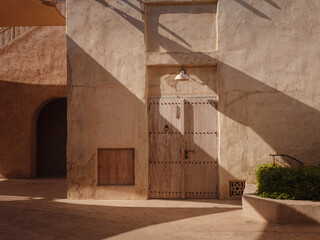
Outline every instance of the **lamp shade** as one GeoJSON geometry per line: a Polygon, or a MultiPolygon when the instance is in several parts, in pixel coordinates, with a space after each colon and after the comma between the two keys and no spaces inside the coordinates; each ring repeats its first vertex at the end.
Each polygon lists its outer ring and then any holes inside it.
{"type": "Polygon", "coordinates": [[[189,77],[186,75],[184,70],[181,70],[179,74],[175,76],[177,77],[174,78],[174,80],[179,81],[184,81],[189,80],[189,77]]]}

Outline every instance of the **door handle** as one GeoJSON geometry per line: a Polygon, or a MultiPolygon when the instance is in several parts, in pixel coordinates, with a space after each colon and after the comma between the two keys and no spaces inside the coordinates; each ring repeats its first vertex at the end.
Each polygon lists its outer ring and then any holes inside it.
{"type": "Polygon", "coordinates": [[[190,152],[194,153],[195,152],[194,149],[190,150],[185,149],[184,152],[185,159],[188,159],[188,153],[190,152]]]}

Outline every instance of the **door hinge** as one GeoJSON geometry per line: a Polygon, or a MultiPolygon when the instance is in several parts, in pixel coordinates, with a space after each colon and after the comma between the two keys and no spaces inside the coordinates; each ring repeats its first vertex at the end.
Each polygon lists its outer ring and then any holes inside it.
{"type": "Polygon", "coordinates": [[[217,138],[219,135],[217,131],[214,132],[217,138]]]}

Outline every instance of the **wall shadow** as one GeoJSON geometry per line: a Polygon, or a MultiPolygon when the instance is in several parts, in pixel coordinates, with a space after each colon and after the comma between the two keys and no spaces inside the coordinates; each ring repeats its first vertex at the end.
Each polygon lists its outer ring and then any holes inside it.
{"type": "Polygon", "coordinates": [[[274,1],[270,0],[263,0],[272,6],[278,9],[281,9],[279,5],[274,1]]]}
{"type": "MultiPolygon", "coordinates": [[[[238,3],[256,15],[262,18],[272,21],[273,20],[266,15],[260,11],[249,4],[243,0],[234,0],[238,3]]],[[[275,7],[278,6],[275,3],[269,0],[266,0],[266,2],[267,2],[271,5],[275,7]]]]}
{"type": "MultiPolygon", "coordinates": [[[[301,160],[307,164],[319,164],[320,154],[319,146],[320,142],[320,137],[315,133],[320,131],[320,114],[318,110],[274,88],[269,86],[262,82],[226,63],[205,54],[198,53],[198,55],[217,63],[218,67],[219,75],[224,77],[219,80],[219,106],[218,111],[224,116],[252,130],[275,151],[291,155],[301,160]]],[[[115,78],[108,72],[68,36],[68,47],[71,46],[71,52],[76,53],[74,57],[80,57],[85,59],[86,65],[95,75],[101,77],[89,83],[90,86],[84,89],[83,100],[87,100],[94,104],[94,102],[89,98],[93,96],[86,95],[85,91],[96,91],[95,85],[106,84],[104,90],[104,94],[112,94],[105,89],[109,88],[118,89],[123,93],[119,96],[127,102],[137,102],[140,109],[146,109],[143,103],[115,78]]],[[[85,164],[78,165],[76,156],[70,159],[70,176],[77,191],[82,188],[85,193],[85,187],[92,187],[95,183],[95,170],[94,166],[95,158],[95,146],[93,146],[92,151],[82,150],[77,155],[83,158],[85,164]]],[[[144,32],[144,23],[113,7],[113,11],[141,31],[144,32]]],[[[191,51],[180,45],[168,39],[162,39],[176,46],[177,50],[182,52],[191,53],[191,51]]],[[[185,62],[185,56],[178,55],[173,53],[167,53],[179,63],[185,62]]],[[[69,85],[72,89],[77,87],[82,88],[86,86],[77,83],[69,85]]],[[[247,162],[243,163],[235,159],[233,164],[244,164],[243,168],[247,169],[247,162]]],[[[80,133],[87,138],[86,130],[79,128],[80,133]]],[[[82,108],[83,112],[91,110],[89,105],[82,108]]],[[[232,175],[228,169],[220,169],[227,174],[232,175]]],[[[80,139],[79,143],[83,143],[88,140],[80,139]]],[[[81,198],[87,196],[79,192],[81,198]]],[[[92,133],[92,139],[95,139],[95,132],[92,133]]],[[[237,141],[249,141],[245,138],[237,141]]],[[[247,154],[238,157],[247,158],[247,154]]],[[[120,129],[123,123],[119,121],[120,129]]],[[[270,153],[261,153],[261,155],[267,155],[270,153]]],[[[264,239],[263,233],[259,239],[264,239]]],[[[119,130],[113,130],[116,134],[119,130]]],[[[78,113],[72,112],[79,117],[78,113]]],[[[109,8],[109,4],[104,6],[109,8]]],[[[78,70],[78,66],[73,66],[78,70]]],[[[114,97],[114,102],[118,99],[114,97]]],[[[90,194],[95,194],[95,190],[90,194]]],[[[177,73],[179,68],[177,65],[177,73]]],[[[73,101],[71,96],[70,101],[73,101]]]]}
{"type": "Polygon", "coordinates": [[[36,127],[37,111],[41,105],[49,99],[60,97],[66,97],[66,85],[50,85],[30,84],[4,81],[0,81],[0,124],[0,163],[0,176],[10,178],[31,178],[36,176],[36,127]]]}
{"type": "MultiPolygon", "coordinates": [[[[306,164],[319,164],[320,155],[320,151],[318,147],[320,143],[320,136],[313,134],[320,131],[320,115],[319,111],[256,79],[221,61],[203,53],[197,53],[198,55],[217,63],[219,76],[223,76],[219,81],[219,106],[218,111],[226,117],[238,123],[251,129],[262,139],[277,152],[289,154],[301,160],[306,164]]],[[[111,87],[119,87],[123,93],[121,97],[125,98],[127,102],[138,102],[141,108],[145,108],[142,102],[138,99],[124,86],[78,46],[71,38],[68,38],[68,48],[80,58],[86,59],[86,66],[100,78],[96,79],[90,79],[92,86],[107,84],[103,91],[111,87]]],[[[114,7],[110,9],[141,31],[144,32],[144,23],[138,19],[134,18],[114,7]]],[[[94,152],[89,153],[79,151],[88,158],[87,164],[94,165],[95,157],[94,152]]],[[[178,62],[185,62],[185,56],[168,52],[168,54],[178,62]]],[[[191,53],[191,51],[168,39],[166,40],[175,45],[178,50],[182,48],[184,52],[191,53]]],[[[83,173],[84,177],[90,175],[95,176],[94,172],[89,173],[84,171],[85,167],[78,171],[83,173]]],[[[243,168],[247,168],[247,162],[237,164],[244,164],[243,168]]],[[[93,184],[96,178],[92,177],[90,183],[93,184]]],[[[110,8],[110,5],[100,1],[105,6],[110,8]]],[[[268,155],[268,152],[264,152],[259,155],[268,155]]],[[[249,169],[250,173],[253,174],[254,169],[249,169]]],[[[244,159],[247,156],[239,156],[244,159]]],[[[69,73],[69,80],[72,73],[69,73]]],[[[73,87],[77,87],[77,82],[73,87]]],[[[246,138],[242,141],[248,141],[246,138]]],[[[82,180],[86,182],[85,177],[82,180]]],[[[226,173],[229,169],[225,169],[226,173]]],[[[69,163],[72,164],[73,160],[69,163]]]]}
{"type": "MultiPolygon", "coordinates": [[[[229,118],[251,129],[273,148],[275,152],[284,153],[294,157],[309,165],[316,165],[320,163],[320,151],[318,147],[320,144],[320,136],[314,133],[320,132],[320,112],[316,109],[307,105],[276,89],[267,85],[260,80],[254,78],[228,64],[210,56],[204,53],[197,53],[200,58],[217,63],[219,79],[219,112],[229,118]]],[[[144,33],[144,22],[134,18],[112,6],[112,10],[129,23],[144,33]]],[[[180,44],[160,35],[162,46],[164,48],[173,47],[179,52],[191,53],[193,52],[180,44]]],[[[186,59],[186,56],[170,52],[166,52],[178,62],[183,64],[186,59]]],[[[188,65],[184,65],[188,72],[188,65]]],[[[177,65],[177,74],[180,68],[177,65]]],[[[291,160],[289,164],[295,165],[291,160]]],[[[111,7],[108,3],[105,7],[111,7]]],[[[267,2],[271,4],[272,0],[267,2]]],[[[100,3],[105,1],[99,0],[100,3]]],[[[262,154],[270,154],[266,152],[262,154]]]]}
{"type": "MultiPolygon", "coordinates": [[[[152,23],[156,25],[149,29],[150,32],[146,34],[158,36],[148,42],[152,41],[152,48],[148,43],[147,49],[151,48],[152,50],[159,49],[160,46],[166,49],[174,49],[175,52],[184,52],[186,47],[187,48],[192,46],[186,41],[184,37],[178,34],[171,30],[167,27],[159,22],[159,17],[162,12],[157,12],[152,15],[155,22],[152,23]],[[159,30],[162,30],[166,32],[174,38],[181,42],[185,47],[179,45],[173,40],[168,39],[159,33],[159,30]]],[[[145,30],[145,23],[142,21],[133,17],[111,5],[104,0],[94,0],[99,3],[103,6],[111,10],[115,13],[119,15],[129,23],[139,30],[142,34],[145,30]]],[[[211,13],[216,14],[216,8],[214,4],[206,4],[206,7],[198,8],[198,12],[196,13],[190,9],[186,9],[188,14],[198,14],[211,13]]],[[[173,6],[180,6],[178,5],[173,5],[170,9],[170,13],[173,14],[178,13],[182,13],[180,9],[173,6]]],[[[144,15],[146,13],[141,9],[137,8],[134,4],[128,4],[128,1],[125,1],[128,5],[140,13],[144,15]]]]}
{"type": "MultiPolygon", "coordinates": [[[[107,186],[97,186],[97,148],[135,148],[135,188],[147,189],[147,172],[138,168],[140,159],[145,159],[144,155],[147,149],[139,147],[139,144],[132,144],[132,138],[136,129],[141,129],[139,121],[135,121],[137,113],[141,118],[138,120],[144,121],[146,104],[141,100],[109,72],[87,53],[72,39],[67,36],[67,42],[68,48],[72,55],[68,55],[68,118],[67,173],[68,185],[70,190],[67,197],[74,198],[93,198],[103,195],[107,186]],[[120,141],[114,136],[125,135],[129,137],[120,141]],[[84,75],[93,77],[84,79],[84,75]],[[104,108],[99,108],[95,106],[104,106],[104,108]],[[81,58],[81,62],[76,60],[81,58]],[[122,117],[125,112],[126,117],[122,117]],[[105,124],[106,121],[111,124],[105,124]]],[[[145,191],[141,195],[146,196],[145,191]]]]}

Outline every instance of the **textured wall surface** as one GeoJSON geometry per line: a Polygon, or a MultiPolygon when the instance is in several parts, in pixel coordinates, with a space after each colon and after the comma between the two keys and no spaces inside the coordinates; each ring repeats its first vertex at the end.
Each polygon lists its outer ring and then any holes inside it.
{"type": "Polygon", "coordinates": [[[308,164],[320,164],[320,158],[320,111],[320,71],[318,65],[320,58],[320,47],[317,43],[320,39],[320,19],[317,12],[320,8],[320,2],[316,0],[290,1],[286,0],[270,1],[246,1],[238,0],[234,1],[220,0],[219,5],[219,50],[217,55],[219,71],[219,91],[221,119],[220,166],[221,189],[220,193],[222,197],[227,196],[227,179],[241,179],[253,182],[255,170],[259,164],[273,161],[267,154],[276,152],[285,153],[295,157],[308,164]]]}
{"type": "Polygon", "coordinates": [[[148,182],[147,128],[146,97],[146,78],[144,31],[144,25],[139,5],[135,3],[134,8],[126,4],[109,1],[114,7],[103,1],[76,1],[72,0],[67,3],[68,84],[68,139],[67,156],[68,198],[146,198],[148,182]],[[97,186],[97,148],[135,148],[135,186],[97,186]]]}
{"type": "Polygon", "coordinates": [[[69,0],[67,5],[68,63],[68,160],[68,198],[148,198],[148,168],[147,101],[148,95],[168,94],[172,95],[186,92],[217,95],[219,99],[219,174],[220,198],[229,198],[229,180],[245,180],[253,183],[255,170],[260,163],[272,162],[268,153],[280,152],[291,155],[308,164],[319,164],[320,154],[319,146],[320,142],[320,85],[319,76],[320,48],[318,43],[320,39],[320,19],[318,15],[320,2],[316,0],[291,1],[287,0],[258,1],[250,0],[219,0],[210,29],[217,29],[215,36],[205,33],[199,37],[201,26],[208,26],[208,20],[205,16],[202,23],[198,23],[199,28],[195,28],[190,19],[202,19],[197,14],[198,5],[208,1],[170,1],[184,4],[192,2],[192,5],[178,7],[179,11],[171,11],[169,6],[151,5],[162,1],[148,0],[143,5],[138,1],[128,1],[118,2],[106,0],[85,1],[69,0]],[[135,187],[127,186],[97,187],[97,167],[96,154],[97,148],[120,148],[131,147],[136,148],[136,160],[135,165],[136,183],[135,187]],[[188,82],[178,87],[172,84],[173,71],[178,72],[181,64],[185,65],[186,70],[198,81],[207,86],[188,82]],[[160,18],[148,19],[148,10],[161,9],[160,18]],[[204,71],[195,70],[204,66],[204,71]],[[214,49],[213,46],[216,37],[217,41],[214,49]],[[190,23],[192,28],[186,28],[190,23]],[[147,30],[150,26],[156,28],[147,30]],[[187,33],[186,37],[180,36],[187,33]]]}
{"type": "Polygon", "coordinates": [[[154,66],[148,68],[148,96],[174,95],[217,95],[217,69],[215,66],[197,67],[188,67],[187,75],[193,80],[185,81],[175,81],[174,79],[180,70],[178,67],[158,67],[154,66]]]}
{"type": "Polygon", "coordinates": [[[0,27],[0,48],[1,48],[18,38],[25,33],[29,31],[34,27],[30,26],[22,26],[20,27],[0,27]]]}
{"type": "Polygon", "coordinates": [[[26,34],[0,50],[0,120],[0,177],[17,178],[34,177],[36,166],[35,157],[36,147],[35,140],[37,115],[45,103],[52,98],[62,97],[66,97],[66,50],[65,27],[35,27],[26,34]]]}
{"type": "Polygon", "coordinates": [[[147,49],[148,52],[168,52],[203,51],[207,52],[216,50],[216,41],[217,37],[216,30],[216,4],[214,3],[208,4],[199,4],[195,5],[191,4],[169,5],[165,5],[161,4],[157,5],[151,5],[146,8],[146,27],[147,49]]]}

